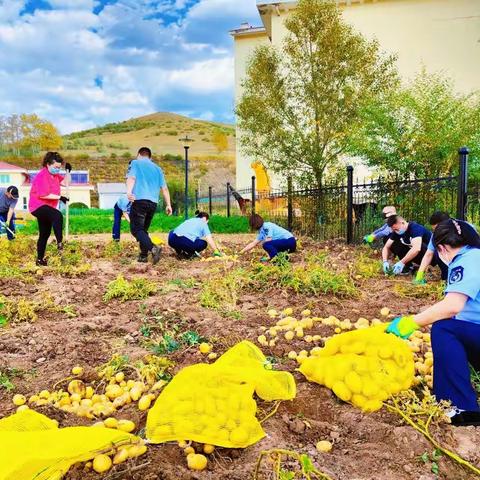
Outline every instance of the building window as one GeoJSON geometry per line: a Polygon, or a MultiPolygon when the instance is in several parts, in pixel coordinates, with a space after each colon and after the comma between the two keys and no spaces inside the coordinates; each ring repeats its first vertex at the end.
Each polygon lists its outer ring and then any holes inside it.
{"type": "Polygon", "coordinates": [[[27,197],[23,197],[23,209],[26,210],[28,205],[27,202],[27,197]]]}
{"type": "Polygon", "coordinates": [[[0,174],[0,184],[9,184],[10,182],[10,175],[8,174],[0,174]]]}
{"type": "Polygon", "coordinates": [[[87,172],[72,172],[71,175],[72,180],[72,184],[85,184],[89,183],[89,176],[87,172]]]}

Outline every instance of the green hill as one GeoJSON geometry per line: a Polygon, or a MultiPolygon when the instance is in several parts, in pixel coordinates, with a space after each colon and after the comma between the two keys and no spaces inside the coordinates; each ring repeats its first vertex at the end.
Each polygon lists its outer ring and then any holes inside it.
{"type": "MultiPolygon", "coordinates": [[[[116,123],[111,123],[91,129],[65,135],[61,152],[77,170],[84,169],[90,171],[90,179],[93,184],[108,182],[124,182],[128,161],[135,157],[139,147],[146,146],[151,148],[155,159],[163,168],[170,184],[180,187],[183,182],[184,170],[184,153],[183,144],[179,139],[187,136],[193,140],[190,144],[190,165],[192,189],[197,188],[202,192],[208,191],[208,186],[212,186],[215,190],[224,189],[226,182],[235,180],[235,129],[233,125],[192,119],[176,114],[160,112],[116,123]],[[213,136],[217,137],[216,143],[213,136]]],[[[11,162],[27,168],[38,168],[39,158],[14,158],[11,162]]]]}

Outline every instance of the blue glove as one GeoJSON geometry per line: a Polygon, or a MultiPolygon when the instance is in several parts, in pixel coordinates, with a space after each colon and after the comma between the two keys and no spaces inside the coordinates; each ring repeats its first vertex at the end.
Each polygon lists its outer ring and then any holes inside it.
{"type": "Polygon", "coordinates": [[[387,333],[391,333],[403,339],[408,339],[414,332],[421,327],[414,321],[414,316],[404,316],[395,318],[388,326],[386,330],[387,333]]]}
{"type": "Polygon", "coordinates": [[[394,275],[398,275],[402,273],[405,266],[405,264],[400,261],[393,266],[393,273],[394,275]]]}
{"type": "Polygon", "coordinates": [[[389,272],[390,268],[390,263],[388,261],[384,261],[383,264],[383,271],[386,275],[389,272]]]}

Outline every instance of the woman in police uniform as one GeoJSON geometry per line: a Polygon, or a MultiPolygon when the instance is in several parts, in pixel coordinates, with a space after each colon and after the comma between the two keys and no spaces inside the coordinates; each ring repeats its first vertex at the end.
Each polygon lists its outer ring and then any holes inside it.
{"type": "Polygon", "coordinates": [[[402,338],[409,338],[413,331],[432,324],[432,345],[434,361],[434,393],[438,401],[445,400],[451,402],[454,409],[452,413],[452,424],[459,426],[473,425],[480,426],[480,410],[477,394],[471,382],[469,364],[480,372],[480,249],[473,244],[469,235],[462,230],[462,224],[456,220],[450,219],[438,225],[434,233],[434,244],[440,257],[449,267],[448,279],[445,298],[425,311],[414,316],[406,316],[395,319],[387,328],[387,332],[392,333],[402,338]]]}

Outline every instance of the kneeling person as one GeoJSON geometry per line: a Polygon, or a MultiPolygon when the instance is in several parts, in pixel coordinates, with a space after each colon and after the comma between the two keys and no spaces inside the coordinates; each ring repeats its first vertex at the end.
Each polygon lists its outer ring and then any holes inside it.
{"type": "Polygon", "coordinates": [[[389,258],[392,253],[400,259],[393,267],[393,274],[398,275],[404,273],[408,273],[413,270],[414,265],[419,266],[427,250],[428,245],[433,234],[422,225],[414,222],[407,222],[402,216],[392,216],[388,218],[387,224],[391,227],[393,232],[390,235],[382,251],[383,265],[384,272],[387,273],[390,268],[389,258]]]}
{"type": "Polygon", "coordinates": [[[461,222],[451,219],[437,225],[434,234],[434,244],[440,257],[449,268],[446,295],[444,299],[423,312],[413,316],[398,317],[388,326],[387,331],[407,340],[418,328],[432,325],[431,334],[434,370],[433,381],[433,390],[437,401],[445,400],[451,402],[454,408],[451,413],[452,424],[457,426],[480,425],[480,409],[477,394],[472,384],[469,364],[478,371],[480,370],[480,271],[478,267],[480,263],[480,249],[476,247],[476,240],[470,238],[469,229],[463,229],[461,222]]]}
{"type": "Polygon", "coordinates": [[[168,241],[169,246],[174,249],[178,256],[182,258],[191,258],[196,255],[199,256],[200,252],[204,251],[208,245],[214,250],[214,256],[222,256],[219,251],[208,226],[209,218],[209,213],[196,211],[196,217],[185,221],[169,234],[168,241]]]}
{"type": "Polygon", "coordinates": [[[253,250],[257,246],[261,244],[269,256],[270,260],[276,257],[279,253],[283,252],[294,253],[296,250],[296,240],[292,233],[285,229],[271,222],[265,222],[263,218],[258,214],[254,214],[250,218],[249,222],[251,229],[259,231],[256,239],[241,250],[240,254],[253,250]]]}

